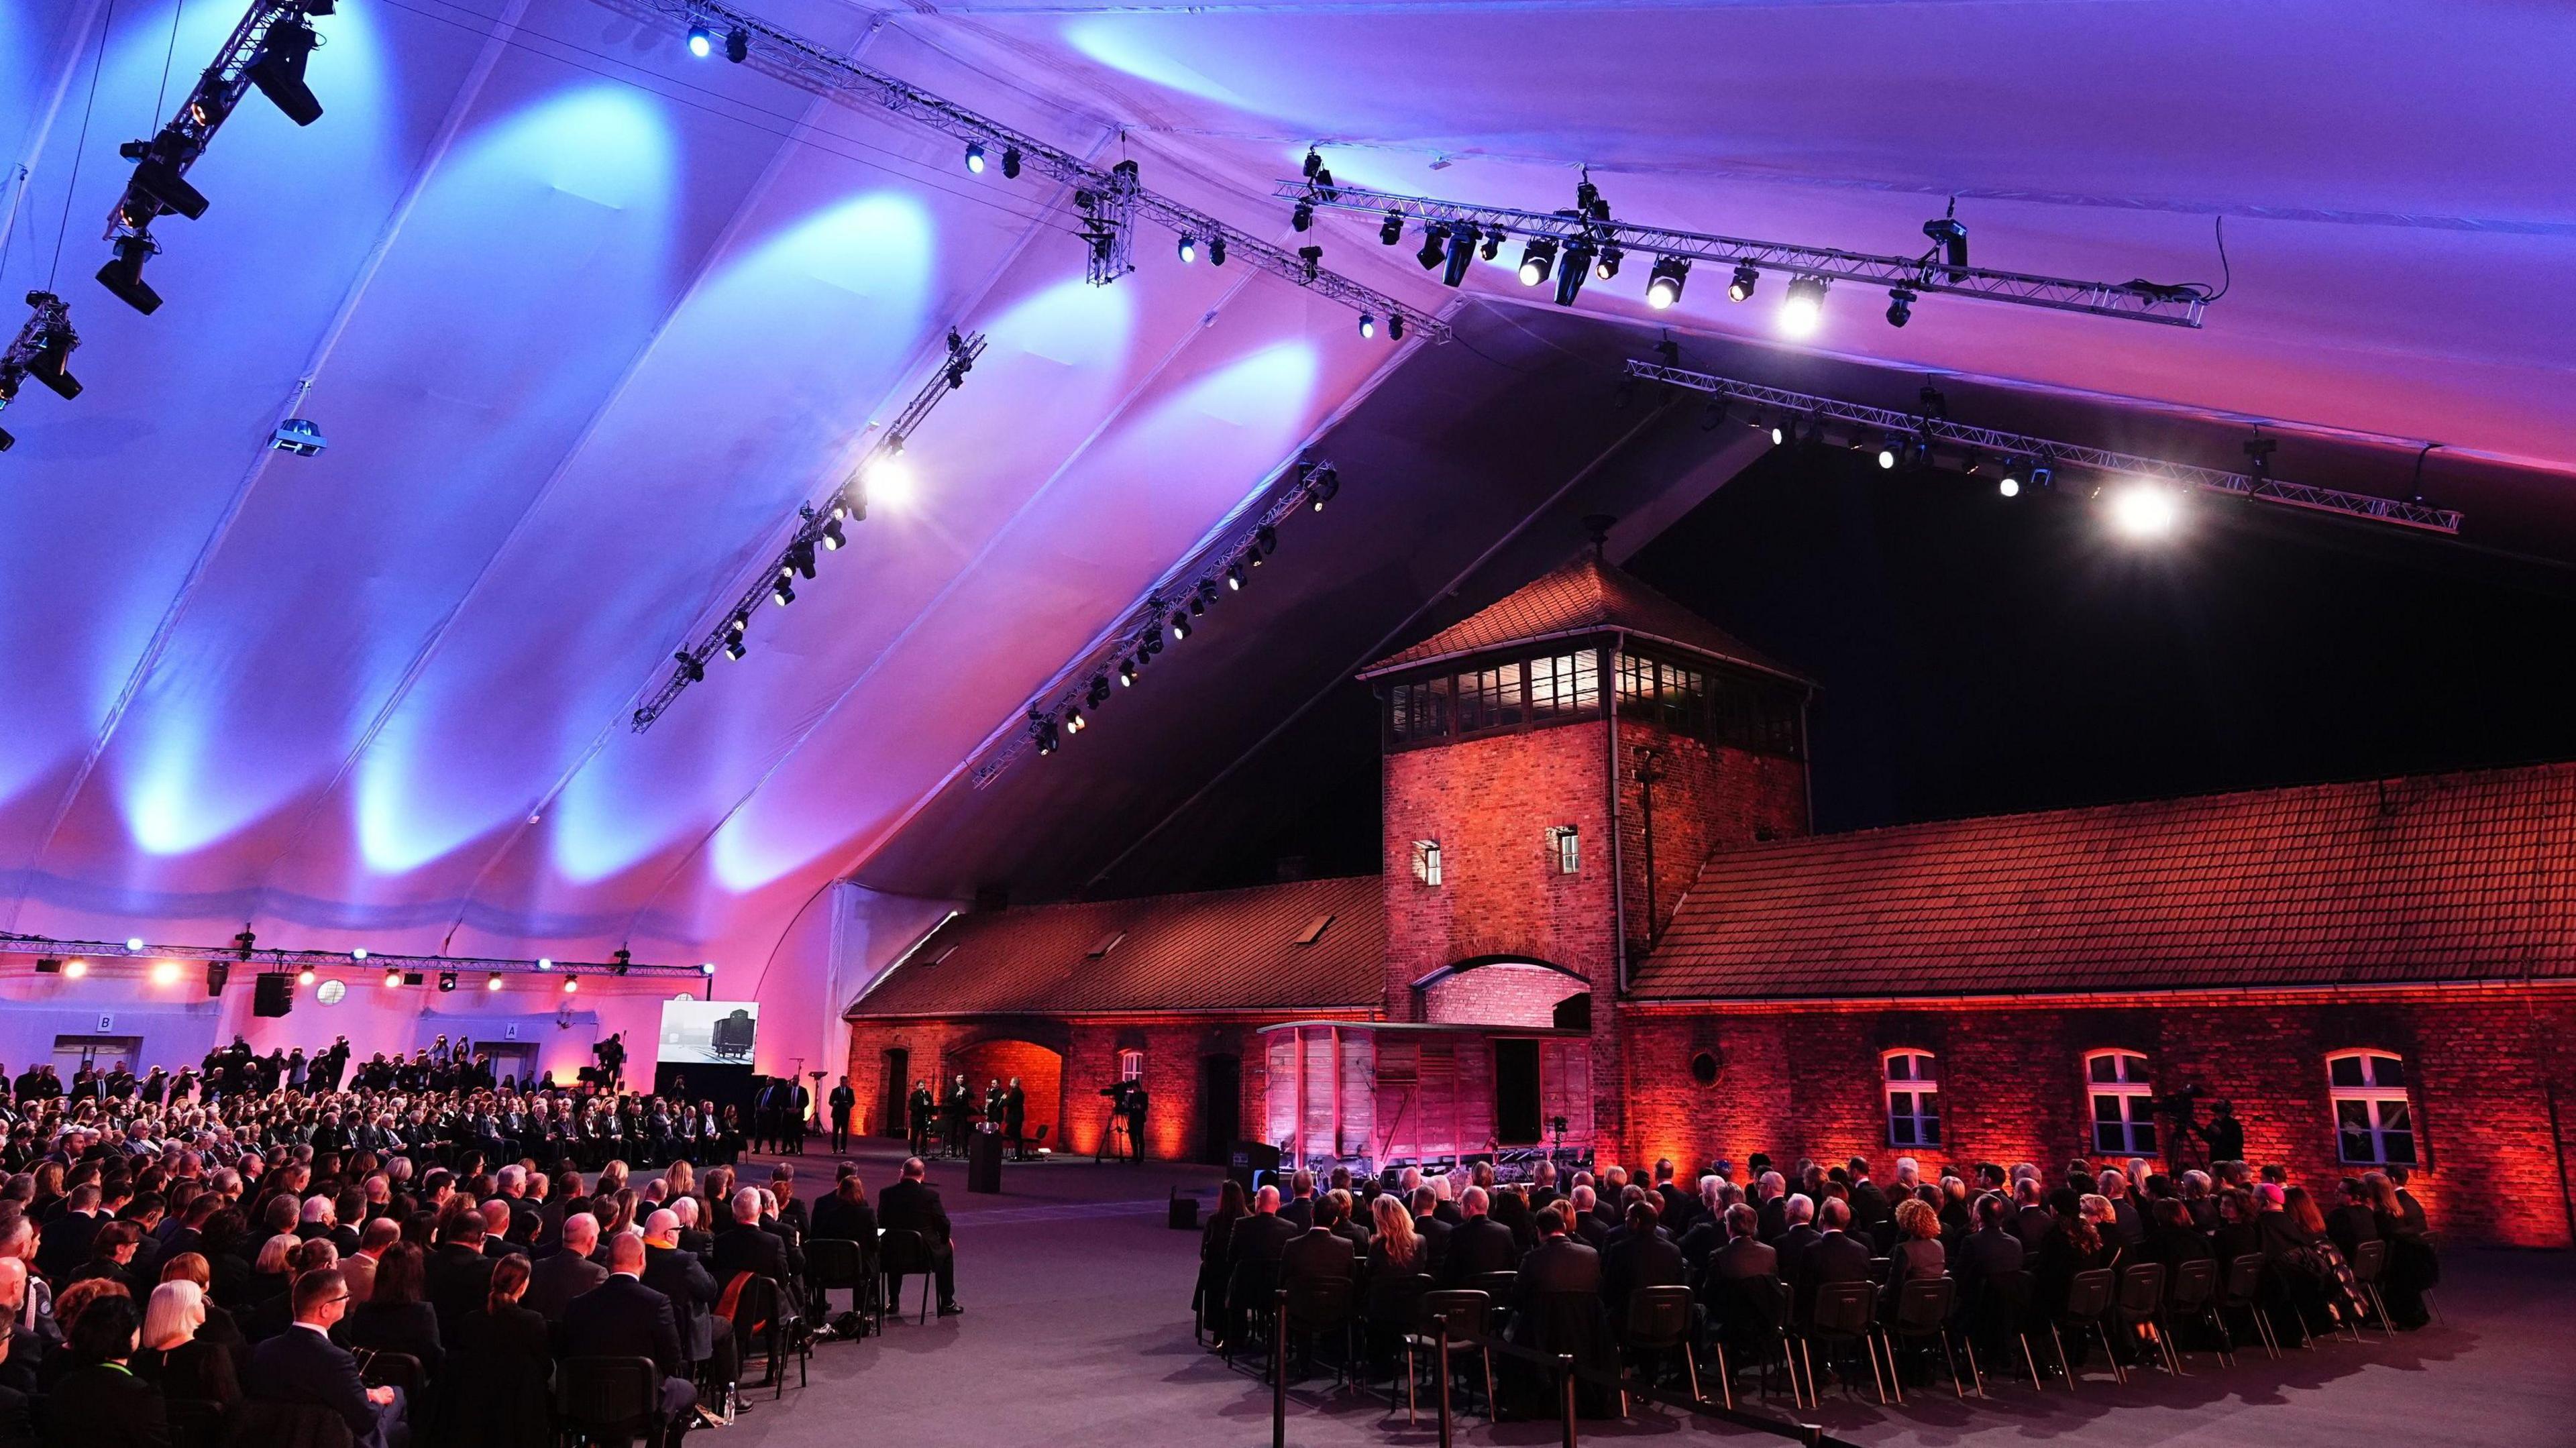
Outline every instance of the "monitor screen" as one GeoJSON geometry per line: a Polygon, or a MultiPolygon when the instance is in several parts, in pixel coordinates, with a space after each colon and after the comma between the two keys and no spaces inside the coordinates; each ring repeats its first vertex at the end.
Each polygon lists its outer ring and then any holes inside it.
{"type": "Polygon", "coordinates": [[[684,999],[663,1002],[655,1060],[661,1063],[748,1064],[752,1063],[759,1007],[756,1001],[697,1001],[684,999]]]}

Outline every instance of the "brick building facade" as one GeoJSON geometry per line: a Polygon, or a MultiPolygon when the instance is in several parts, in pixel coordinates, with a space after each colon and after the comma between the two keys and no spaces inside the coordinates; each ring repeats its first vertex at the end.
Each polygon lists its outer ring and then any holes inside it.
{"type": "Polygon", "coordinates": [[[1160,1158],[1218,1160],[1236,1136],[1284,1143],[1292,1157],[1366,1164],[1565,1146],[1624,1161],[1915,1155],[1929,1162],[2194,1161],[2200,1148],[2148,1103],[2187,1087],[2233,1102],[2252,1157],[2323,1182],[2382,1163],[2409,1164],[2439,1227],[2461,1238],[2563,1248],[2576,1241],[2576,1119],[2576,766],[2321,786],[1810,836],[1802,680],[1603,562],[1586,556],[1365,672],[1383,701],[1383,876],[957,916],[851,1007],[851,1070],[868,1130],[895,1133],[908,1080],[1019,1075],[1051,1143],[1094,1151],[1111,1081],[1140,1072],[1154,1101],[1146,1148],[1160,1158]]]}

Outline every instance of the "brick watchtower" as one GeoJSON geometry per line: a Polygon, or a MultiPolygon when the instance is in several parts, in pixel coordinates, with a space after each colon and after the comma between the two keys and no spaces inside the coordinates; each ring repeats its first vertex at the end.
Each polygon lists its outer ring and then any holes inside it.
{"type": "Polygon", "coordinates": [[[1391,1020],[1590,1028],[1596,1142],[1607,1151],[1627,1150],[1621,1104],[1628,1093],[1615,1003],[1625,996],[1628,964],[1650,948],[1709,853],[1720,848],[1806,833],[1805,711],[1813,686],[1602,559],[1594,549],[1453,626],[1364,670],[1382,701],[1387,1016],[1391,1020]]]}

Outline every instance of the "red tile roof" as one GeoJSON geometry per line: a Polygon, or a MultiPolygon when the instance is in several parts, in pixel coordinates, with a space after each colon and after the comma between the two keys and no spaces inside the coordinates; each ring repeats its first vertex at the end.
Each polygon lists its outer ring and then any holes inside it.
{"type": "Polygon", "coordinates": [[[849,1009],[848,1018],[1258,1009],[1300,1011],[1378,1006],[1383,1000],[1384,913],[1381,880],[1369,876],[1288,883],[1238,890],[1047,906],[963,915],[951,919],[849,1009]],[[1332,917],[1313,945],[1295,943],[1323,915],[1332,917]]]}
{"type": "Polygon", "coordinates": [[[2576,885],[2576,765],[2549,766],[2282,789],[1897,827],[1757,846],[1712,856],[1633,982],[1640,998],[1693,999],[1864,998],[2484,980],[2571,976],[2571,885],[2576,885]]]}
{"type": "Polygon", "coordinates": [[[1616,630],[1786,677],[1799,677],[1663,594],[1588,551],[1484,609],[1421,642],[1368,666],[1361,677],[1531,641],[1616,630]]]}

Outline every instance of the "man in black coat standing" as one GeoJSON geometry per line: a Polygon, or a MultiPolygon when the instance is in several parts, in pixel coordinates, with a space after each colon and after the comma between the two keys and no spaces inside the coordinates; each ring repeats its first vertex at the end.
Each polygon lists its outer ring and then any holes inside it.
{"type": "Polygon", "coordinates": [[[655,1444],[676,1444],[697,1401],[695,1389],[680,1373],[684,1361],[683,1344],[672,1299],[640,1280],[647,1257],[644,1239],[621,1231],[610,1244],[610,1276],[600,1286],[573,1300],[564,1313],[564,1340],[571,1357],[649,1357],[663,1375],[659,1402],[665,1424],[655,1444]]]}
{"type": "Polygon", "coordinates": [[[842,1075],[826,1100],[830,1121],[831,1149],[836,1155],[847,1151],[851,1118],[856,1102],[856,1096],[847,1076],[842,1075]]]}
{"type": "Polygon", "coordinates": [[[398,1389],[366,1387],[353,1354],[332,1341],[329,1332],[347,1312],[349,1295],[345,1280],[335,1268],[324,1268],[298,1276],[291,1290],[293,1325],[253,1348],[241,1377],[248,1396],[256,1400],[325,1407],[341,1416],[359,1448],[400,1448],[407,1441],[398,1389]]]}
{"type": "Polygon", "coordinates": [[[887,1232],[902,1230],[917,1232],[929,1250],[940,1301],[938,1312],[942,1317],[962,1312],[954,1291],[954,1250],[949,1220],[936,1190],[926,1182],[926,1164],[918,1157],[905,1160],[899,1180],[881,1192],[877,1213],[880,1227],[887,1232]]]}

